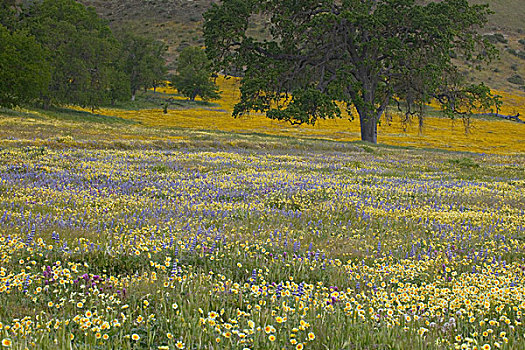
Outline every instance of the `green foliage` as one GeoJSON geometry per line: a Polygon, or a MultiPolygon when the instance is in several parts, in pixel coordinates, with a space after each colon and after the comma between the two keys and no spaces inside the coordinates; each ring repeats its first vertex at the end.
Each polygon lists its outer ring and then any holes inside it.
{"type": "Polygon", "coordinates": [[[226,71],[243,71],[241,100],[234,112],[235,116],[254,110],[266,112],[268,117],[295,123],[314,123],[319,119],[340,117],[335,101],[342,101],[350,112],[354,106],[360,116],[362,140],[376,143],[377,123],[388,105],[394,102],[402,102],[407,117],[414,114],[421,116],[423,106],[435,97],[440,101],[446,113],[452,115],[468,115],[476,107],[498,106],[498,99],[484,86],[466,86],[451,57],[475,64],[495,58],[497,54],[495,47],[478,33],[477,29],[485,24],[490,11],[487,5],[469,5],[468,0],[447,0],[421,5],[414,0],[346,1],[325,0],[321,1],[269,0],[225,0],[219,5],[215,4],[205,15],[204,31],[208,56],[212,59],[216,69],[226,71]],[[269,38],[261,41],[249,34],[248,29],[254,15],[265,17],[269,38]],[[306,92],[312,100],[304,102],[306,92]]]}
{"type": "Polygon", "coordinates": [[[309,88],[307,89],[295,91],[293,96],[287,101],[288,105],[286,109],[278,108],[269,108],[267,115],[270,119],[285,120],[294,123],[302,124],[303,123],[315,124],[316,120],[326,115],[332,115],[340,118],[340,111],[336,103],[327,96],[321,93],[320,91],[313,88],[309,88]]]}
{"type": "Polygon", "coordinates": [[[44,1],[34,2],[23,10],[16,9],[16,0],[0,3],[0,24],[2,28],[1,76],[2,98],[1,105],[12,106],[40,97],[46,107],[55,104],[73,104],[94,108],[103,105],[114,104],[118,101],[128,100],[140,87],[145,89],[161,85],[165,79],[166,69],[164,55],[166,48],[162,42],[152,40],[126,32],[121,32],[117,40],[104,20],[100,19],[93,8],[88,8],[73,0],[44,1]],[[23,31],[12,33],[16,28],[23,31]]]}
{"type": "Polygon", "coordinates": [[[104,102],[105,103],[110,102],[113,107],[117,101],[125,101],[130,99],[131,84],[130,80],[130,76],[120,66],[112,71],[112,75],[107,88],[107,97],[104,102]]]}
{"type": "Polygon", "coordinates": [[[9,29],[13,29],[16,25],[17,19],[15,8],[16,3],[15,0],[3,0],[0,4],[0,24],[9,29]]]}
{"type": "Polygon", "coordinates": [[[175,88],[183,95],[193,101],[199,95],[203,100],[216,99],[220,97],[217,86],[212,79],[212,72],[211,65],[204,51],[197,47],[186,47],[181,53],[177,65],[177,74],[173,76],[172,81],[175,88]]]}
{"type": "Polygon", "coordinates": [[[165,63],[164,55],[166,51],[166,47],[164,43],[134,34],[128,31],[116,34],[122,46],[122,57],[123,71],[129,76],[131,94],[134,99],[136,91],[142,88],[150,88],[158,86],[165,78],[167,71],[165,63]]]}
{"type": "Polygon", "coordinates": [[[11,107],[19,105],[33,100],[39,97],[46,89],[50,79],[49,66],[46,62],[44,52],[41,46],[37,43],[33,37],[22,31],[10,32],[7,28],[0,24],[0,106],[11,107]]]}
{"type": "Polygon", "coordinates": [[[2,105],[11,106],[40,97],[46,106],[54,104],[74,104],[93,108],[129,99],[138,89],[158,86],[164,81],[166,72],[164,56],[166,49],[163,43],[134,35],[123,31],[117,40],[104,20],[100,19],[93,8],[88,8],[73,0],[44,1],[35,2],[23,10],[18,17],[14,2],[0,3],[0,22],[6,26],[2,31],[2,44],[5,48],[2,54],[2,105]],[[11,34],[15,27],[21,28],[24,32],[11,34]],[[22,66],[24,74],[19,73],[22,66]]]}
{"type": "Polygon", "coordinates": [[[105,21],[101,20],[92,8],[87,8],[73,0],[46,0],[33,4],[24,16],[24,24],[48,52],[52,70],[52,76],[48,93],[44,97],[47,103],[71,103],[94,108],[117,97],[121,97],[125,84],[120,83],[123,77],[118,72],[118,62],[119,46],[105,21]]]}

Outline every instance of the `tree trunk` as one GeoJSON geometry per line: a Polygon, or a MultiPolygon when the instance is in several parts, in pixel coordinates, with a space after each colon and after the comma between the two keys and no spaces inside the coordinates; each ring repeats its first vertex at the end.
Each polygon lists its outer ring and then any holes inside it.
{"type": "Polygon", "coordinates": [[[360,117],[361,139],[363,141],[369,142],[375,144],[377,143],[377,122],[374,113],[367,110],[358,109],[358,113],[360,117]]]}
{"type": "Polygon", "coordinates": [[[133,89],[132,94],[131,101],[135,101],[136,97],[136,91],[134,90],[133,89]]]}
{"type": "Polygon", "coordinates": [[[362,101],[356,108],[360,118],[361,140],[369,143],[377,144],[377,123],[379,116],[377,116],[378,110],[375,109],[375,95],[377,84],[373,82],[371,78],[368,77],[366,67],[360,70],[362,84],[363,84],[362,101]]]}
{"type": "Polygon", "coordinates": [[[42,109],[47,110],[49,110],[51,103],[51,102],[49,97],[44,95],[41,92],[40,94],[42,102],[42,109]]]}

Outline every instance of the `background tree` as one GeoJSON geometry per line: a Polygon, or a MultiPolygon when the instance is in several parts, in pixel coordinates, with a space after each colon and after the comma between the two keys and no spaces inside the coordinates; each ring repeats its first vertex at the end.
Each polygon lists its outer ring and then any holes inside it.
{"type": "Polygon", "coordinates": [[[132,100],[135,100],[136,92],[142,88],[146,89],[158,86],[166,78],[167,70],[164,56],[166,52],[166,47],[163,42],[140,36],[127,31],[116,34],[122,46],[122,51],[123,69],[129,77],[132,100]]]}
{"type": "Polygon", "coordinates": [[[217,86],[212,79],[212,69],[211,64],[206,55],[205,51],[197,47],[186,47],[180,54],[177,64],[177,74],[173,76],[172,81],[174,87],[183,95],[194,101],[198,95],[204,100],[211,99],[216,99],[220,97],[217,86]]]}
{"type": "Polygon", "coordinates": [[[129,101],[131,97],[131,86],[129,76],[124,70],[122,61],[114,71],[111,75],[107,91],[109,100],[112,106],[118,101],[129,101]]]}
{"type": "Polygon", "coordinates": [[[24,15],[23,23],[47,51],[51,68],[51,81],[49,85],[48,92],[44,97],[46,104],[53,103],[69,103],[94,108],[102,104],[108,103],[115,94],[114,88],[120,88],[122,84],[118,84],[114,81],[123,77],[118,72],[119,46],[106,22],[100,19],[92,8],[87,8],[73,0],[44,0],[40,2],[35,2],[24,15]]]}
{"type": "Polygon", "coordinates": [[[167,77],[168,69],[166,63],[165,56],[168,48],[164,42],[157,40],[153,40],[151,43],[151,49],[153,60],[152,58],[153,64],[150,65],[152,74],[151,85],[155,93],[157,87],[161,86],[165,86],[167,77]]]}
{"type": "Polygon", "coordinates": [[[266,112],[267,117],[298,124],[305,123],[314,124],[319,119],[341,117],[341,109],[337,101],[341,101],[351,114],[355,108],[360,120],[362,140],[377,143],[377,123],[389,105],[395,102],[407,115],[418,114],[421,118],[424,105],[436,98],[447,115],[469,115],[476,109],[497,106],[498,102],[485,85],[465,85],[451,56],[477,63],[491,60],[496,54],[494,47],[482,38],[477,29],[484,25],[490,12],[487,5],[469,5],[468,0],[448,0],[421,5],[412,0],[303,0],[223,0],[220,5],[214,5],[205,15],[204,31],[208,55],[214,62],[216,69],[244,71],[241,88],[241,100],[234,109],[234,117],[250,111],[266,112]],[[260,41],[246,32],[254,15],[266,17],[266,38],[260,41]]]}
{"type": "Polygon", "coordinates": [[[49,67],[45,59],[45,52],[35,39],[24,32],[11,32],[0,23],[0,106],[11,107],[30,102],[40,97],[41,94],[45,92],[50,80],[49,67]]]}

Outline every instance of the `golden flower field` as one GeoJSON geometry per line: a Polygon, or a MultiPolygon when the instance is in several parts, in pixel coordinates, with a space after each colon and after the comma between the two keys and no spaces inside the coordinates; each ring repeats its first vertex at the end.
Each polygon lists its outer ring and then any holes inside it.
{"type": "MultiPolygon", "coordinates": [[[[314,138],[345,141],[355,141],[360,139],[359,117],[350,122],[348,114],[343,119],[323,120],[314,126],[292,126],[287,123],[270,120],[259,114],[252,114],[235,119],[231,117],[233,107],[240,98],[239,81],[234,78],[226,79],[219,75],[217,82],[222,94],[221,100],[215,101],[216,107],[170,110],[165,115],[161,108],[152,110],[130,111],[102,109],[101,114],[121,117],[139,122],[149,126],[172,127],[247,133],[258,133],[307,138],[314,138]]],[[[389,121],[382,120],[378,132],[378,141],[384,144],[422,148],[436,148],[459,151],[484,153],[508,154],[525,152],[525,124],[511,123],[501,120],[472,119],[468,134],[461,120],[454,120],[436,116],[426,118],[423,130],[420,132],[417,119],[408,124],[401,123],[401,117],[393,111],[389,121]]],[[[525,93],[512,94],[501,91],[494,92],[501,96],[504,103],[499,113],[511,115],[521,114],[521,119],[525,118],[525,93]]],[[[175,90],[161,87],[160,92],[175,94],[175,90]]]]}
{"type": "MultiPolygon", "coordinates": [[[[394,118],[391,125],[383,124],[379,132],[380,147],[349,141],[357,139],[358,123],[345,120],[326,121],[315,127],[289,127],[255,115],[233,120],[229,115],[236,91],[224,87],[233,81],[221,82],[226,97],[215,105],[167,111],[102,109],[95,114],[80,111],[0,110],[0,339],[2,348],[28,349],[524,349],[525,345],[525,125],[506,121],[473,119],[470,134],[465,133],[461,122],[430,117],[421,135],[416,125],[403,126],[394,118]]],[[[508,114],[524,110],[519,96],[506,96],[508,114]]]]}

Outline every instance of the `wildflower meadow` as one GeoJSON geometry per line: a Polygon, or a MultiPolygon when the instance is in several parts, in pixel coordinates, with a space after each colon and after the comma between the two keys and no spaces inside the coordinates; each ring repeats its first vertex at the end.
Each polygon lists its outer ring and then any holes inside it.
{"type": "Polygon", "coordinates": [[[329,135],[267,135],[245,123],[245,131],[206,127],[187,128],[176,113],[204,114],[206,109],[163,112],[102,110],[100,115],[76,111],[54,113],[21,110],[0,112],[0,341],[3,348],[32,349],[519,349],[525,348],[525,165],[523,125],[507,121],[475,120],[472,136],[462,134],[469,143],[468,153],[459,145],[454,151],[405,147],[401,144],[373,146],[358,142],[331,141],[329,135]],[[475,141],[489,128],[514,135],[492,153],[486,143],[475,141]],[[136,116],[150,117],[150,124],[136,116]]]}

